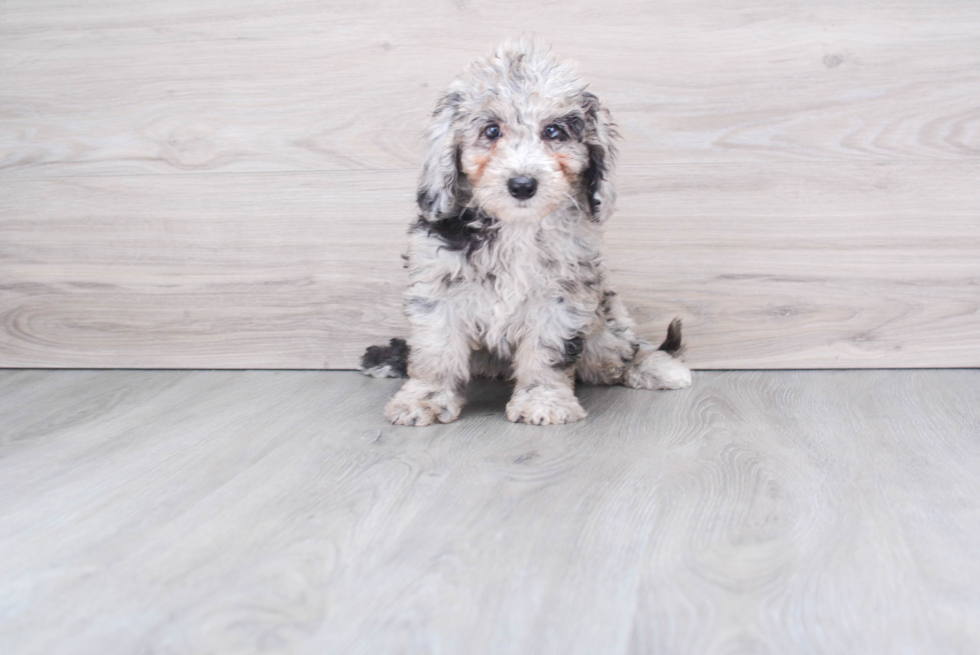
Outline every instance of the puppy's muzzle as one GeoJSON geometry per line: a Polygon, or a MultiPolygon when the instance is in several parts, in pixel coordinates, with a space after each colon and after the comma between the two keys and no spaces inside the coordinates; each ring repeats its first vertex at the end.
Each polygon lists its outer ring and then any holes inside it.
{"type": "Polygon", "coordinates": [[[517,176],[509,180],[507,184],[510,194],[515,198],[519,200],[526,200],[534,196],[537,186],[537,180],[526,176],[517,176]]]}

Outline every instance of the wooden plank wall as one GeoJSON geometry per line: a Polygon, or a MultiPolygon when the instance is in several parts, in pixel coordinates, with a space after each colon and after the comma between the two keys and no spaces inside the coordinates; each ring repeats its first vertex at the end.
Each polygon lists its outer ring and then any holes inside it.
{"type": "Polygon", "coordinates": [[[607,228],[607,246],[614,280],[645,333],[656,339],[674,314],[686,319],[690,364],[699,368],[980,366],[980,5],[974,0],[702,0],[601,3],[579,0],[563,3],[391,0],[354,3],[318,0],[10,0],[0,3],[0,367],[193,367],[352,368],[364,346],[406,332],[399,301],[405,278],[399,257],[413,208],[422,127],[440,91],[465,64],[508,36],[534,32],[574,60],[613,112],[623,134],[620,209],[607,228]]]}

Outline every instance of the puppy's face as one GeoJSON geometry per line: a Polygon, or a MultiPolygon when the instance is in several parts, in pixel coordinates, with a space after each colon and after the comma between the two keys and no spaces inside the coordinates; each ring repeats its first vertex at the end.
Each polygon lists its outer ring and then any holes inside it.
{"type": "Polygon", "coordinates": [[[475,110],[461,130],[459,166],[470,185],[473,201],[487,212],[504,221],[522,221],[537,220],[566,204],[583,203],[585,186],[584,175],[589,165],[589,151],[583,140],[586,119],[582,108],[576,104],[531,92],[509,97],[499,92],[475,110]]]}
{"type": "Polygon", "coordinates": [[[502,221],[537,221],[560,208],[572,208],[589,220],[600,224],[613,212],[616,192],[611,177],[616,153],[612,141],[616,135],[609,115],[572,70],[540,45],[523,41],[501,46],[493,56],[477,61],[453,82],[447,94],[439,101],[429,131],[429,144],[417,196],[422,218],[433,222],[459,215],[464,209],[476,207],[502,221]]]}

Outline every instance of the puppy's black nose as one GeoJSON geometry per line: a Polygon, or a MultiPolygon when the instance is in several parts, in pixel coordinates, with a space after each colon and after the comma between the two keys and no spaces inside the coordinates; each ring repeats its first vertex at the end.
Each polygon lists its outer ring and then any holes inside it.
{"type": "Polygon", "coordinates": [[[508,183],[508,190],[512,196],[520,200],[525,200],[534,196],[537,186],[537,180],[526,176],[520,176],[509,179],[508,183]]]}

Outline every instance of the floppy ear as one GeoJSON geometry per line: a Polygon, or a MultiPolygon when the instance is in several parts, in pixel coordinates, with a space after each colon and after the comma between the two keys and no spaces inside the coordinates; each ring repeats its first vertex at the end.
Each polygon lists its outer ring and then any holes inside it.
{"type": "Polygon", "coordinates": [[[611,216],[615,208],[616,198],[616,191],[613,179],[616,155],[614,140],[618,136],[608,110],[602,108],[597,97],[591,93],[582,92],[582,102],[586,120],[584,141],[588,149],[589,163],[584,177],[586,194],[592,221],[602,223],[611,216]]]}
{"type": "Polygon", "coordinates": [[[459,154],[456,141],[455,118],[463,97],[459,93],[450,93],[439,100],[433,115],[428,134],[428,147],[417,195],[417,200],[423,218],[430,221],[437,221],[448,215],[457,203],[457,190],[459,174],[459,154]]]}

